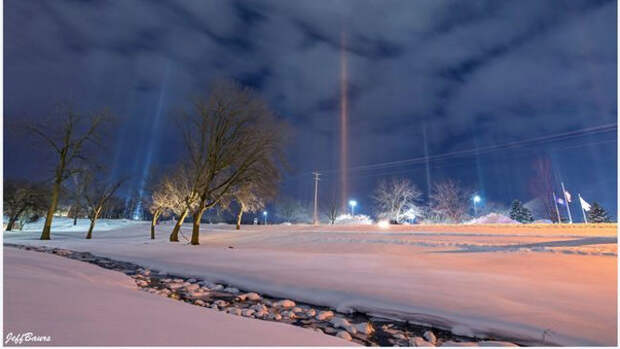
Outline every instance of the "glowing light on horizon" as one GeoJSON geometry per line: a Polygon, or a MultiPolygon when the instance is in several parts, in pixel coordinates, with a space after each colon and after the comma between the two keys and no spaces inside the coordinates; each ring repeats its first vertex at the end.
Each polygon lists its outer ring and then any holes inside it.
{"type": "Polygon", "coordinates": [[[390,225],[389,221],[385,220],[382,220],[378,222],[377,225],[380,229],[389,229],[390,225]]]}
{"type": "Polygon", "coordinates": [[[348,130],[347,126],[348,122],[348,101],[347,90],[348,78],[346,49],[346,36],[343,30],[341,34],[340,61],[340,111],[341,147],[340,151],[341,193],[341,199],[342,207],[346,209],[348,190],[347,175],[348,177],[348,130]]]}

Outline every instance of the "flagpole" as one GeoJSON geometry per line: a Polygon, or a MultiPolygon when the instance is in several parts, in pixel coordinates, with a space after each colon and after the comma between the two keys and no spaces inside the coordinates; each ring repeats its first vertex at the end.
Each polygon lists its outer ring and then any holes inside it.
{"type": "Polygon", "coordinates": [[[580,193],[578,193],[579,201],[580,201],[580,205],[582,212],[584,220],[585,225],[586,224],[588,223],[587,220],[586,214],[583,205],[583,200],[580,195],[580,193]]]}
{"type": "Polygon", "coordinates": [[[561,218],[557,202],[557,198],[556,197],[555,192],[553,192],[553,199],[557,216],[558,222],[559,225],[561,222],[561,218]]]}
{"type": "Polygon", "coordinates": [[[571,214],[569,204],[568,198],[567,197],[565,188],[563,182],[561,182],[561,185],[563,193],[565,200],[567,211],[569,219],[569,223],[571,224],[573,223],[571,214]]]}

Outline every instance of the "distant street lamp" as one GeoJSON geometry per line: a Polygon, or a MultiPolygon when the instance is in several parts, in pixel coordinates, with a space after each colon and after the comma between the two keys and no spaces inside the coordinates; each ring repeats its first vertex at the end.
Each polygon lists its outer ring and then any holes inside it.
{"type": "Polygon", "coordinates": [[[267,211],[265,211],[263,212],[264,220],[264,224],[267,225],[267,215],[268,215],[267,211]]]}
{"type": "Polygon", "coordinates": [[[357,202],[355,200],[351,200],[350,199],[349,204],[351,208],[351,215],[354,216],[354,210],[357,205],[357,202]]]}
{"type": "Polygon", "coordinates": [[[481,197],[478,195],[474,195],[473,199],[472,197],[474,208],[474,216],[477,216],[477,205],[480,201],[481,203],[481,197]]]}

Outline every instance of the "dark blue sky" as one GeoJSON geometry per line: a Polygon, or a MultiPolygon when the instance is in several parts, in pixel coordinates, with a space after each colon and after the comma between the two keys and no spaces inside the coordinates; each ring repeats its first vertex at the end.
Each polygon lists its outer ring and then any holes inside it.
{"type": "MultiPolygon", "coordinates": [[[[177,161],[181,147],[174,125],[174,111],[186,107],[192,96],[204,93],[213,79],[229,77],[254,87],[296,131],[288,153],[295,172],[286,176],[282,191],[307,202],[312,198],[312,169],[325,170],[321,191],[323,199],[337,190],[339,159],[339,89],[341,32],[346,32],[349,75],[350,167],[414,158],[424,155],[423,127],[427,129],[427,143],[430,156],[515,142],[615,123],[617,119],[617,1],[539,0],[501,1],[202,1],[58,1],[6,0],[4,14],[4,121],[19,117],[35,117],[47,113],[57,101],[71,100],[86,111],[108,105],[121,121],[108,157],[114,160],[114,172],[133,175],[127,191],[138,186],[150,155],[152,165],[163,166],[177,161]]],[[[521,148],[503,149],[486,154],[431,162],[432,181],[450,177],[483,191],[487,200],[508,204],[513,198],[529,201],[533,197],[528,190],[533,157],[545,155],[551,159],[555,177],[575,193],[580,192],[588,201],[599,201],[616,215],[617,179],[617,149],[615,132],[575,137],[521,148]]],[[[362,211],[370,211],[368,195],[378,179],[393,175],[408,176],[426,193],[426,170],[422,163],[351,172],[351,196],[359,199],[362,211]]],[[[41,177],[45,170],[39,154],[16,137],[5,132],[5,177],[41,177]]]]}

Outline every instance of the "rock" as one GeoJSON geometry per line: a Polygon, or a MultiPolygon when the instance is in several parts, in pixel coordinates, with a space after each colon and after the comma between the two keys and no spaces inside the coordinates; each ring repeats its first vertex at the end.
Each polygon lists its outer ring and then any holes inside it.
{"type": "Polygon", "coordinates": [[[436,336],[435,335],[432,331],[428,330],[424,332],[423,337],[425,340],[434,345],[436,344],[437,340],[436,336]]]}
{"type": "Polygon", "coordinates": [[[343,318],[340,317],[336,317],[329,321],[336,328],[341,328],[352,334],[356,334],[357,333],[357,329],[347,320],[343,318]]]}
{"type": "Polygon", "coordinates": [[[190,279],[188,279],[187,282],[192,283],[196,283],[197,280],[192,278],[190,279]]]}
{"type": "Polygon", "coordinates": [[[339,331],[336,335],[336,337],[338,337],[348,341],[351,341],[352,339],[351,335],[346,331],[339,331]]]}
{"type": "Polygon", "coordinates": [[[241,309],[233,307],[229,308],[227,308],[226,311],[227,313],[235,315],[240,316],[242,313],[241,309]]]}
{"type": "Polygon", "coordinates": [[[219,310],[219,307],[214,303],[209,307],[212,309],[219,310]]]}
{"type": "Polygon", "coordinates": [[[251,309],[244,309],[241,314],[246,317],[250,317],[254,315],[255,314],[255,310],[251,309]]]}
{"type": "Polygon", "coordinates": [[[325,329],[324,327],[324,332],[328,334],[334,334],[338,332],[337,330],[331,327],[326,327],[325,329]]]}
{"type": "Polygon", "coordinates": [[[482,341],[477,344],[481,347],[511,347],[518,346],[515,344],[510,342],[502,341],[482,341]]]}
{"type": "Polygon", "coordinates": [[[229,303],[223,300],[216,300],[213,304],[221,308],[224,307],[226,307],[228,304],[229,303]]]}
{"type": "Polygon", "coordinates": [[[325,321],[331,319],[334,315],[335,314],[331,311],[321,311],[316,317],[317,320],[321,321],[325,321]]]}
{"type": "Polygon", "coordinates": [[[183,285],[182,283],[172,282],[167,285],[168,288],[172,290],[176,290],[182,287],[183,287],[183,285]]]}
{"type": "Polygon", "coordinates": [[[176,283],[183,283],[184,281],[185,280],[178,278],[176,278],[172,280],[176,283]]]}
{"type": "Polygon", "coordinates": [[[223,291],[226,292],[234,294],[237,294],[241,292],[236,288],[230,287],[226,287],[228,288],[224,288],[223,291]]]}
{"type": "Polygon", "coordinates": [[[296,308],[295,306],[292,310],[292,312],[297,313],[301,313],[305,311],[301,308],[296,306],[296,308]]]}
{"type": "Polygon", "coordinates": [[[220,291],[224,289],[224,286],[217,284],[211,284],[207,287],[210,289],[216,291],[220,291]]]}
{"type": "Polygon", "coordinates": [[[451,341],[447,341],[441,344],[442,347],[446,346],[447,347],[461,347],[474,346],[478,346],[478,343],[476,342],[461,342],[451,341]]]}
{"type": "Polygon", "coordinates": [[[255,292],[252,292],[248,293],[242,294],[237,297],[242,302],[247,300],[252,301],[257,301],[261,300],[262,297],[256,293],[255,292]]]}
{"type": "Polygon", "coordinates": [[[258,312],[261,311],[267,311],[267,307],[263,304],[258,303],[251,306],[250,309],[253,309],[258,312]]]}
{"type": "Polygon", "coordinates": [[[269,312],[265,310],[259,310],[253,315],[258,318],[264,318],[268,316],[269,314],[269,312]]]}
{"type": "Polygon", "coordinates": [[[278,321],[282,320],[282,315],[281,315],[277,313],[270,313],[269,315],[269,319],[278,321]]]}
{"type": "Polygon", "coordinates": [[[399,332],[398,332],[394,334],[393,333],[393,337],[397,339],[403,340],[407,339],[405,335],[403,333],[399,332]]]}
{"type": "Polygon", "coordinates": [[[324,334],[323,330],[322,330],[319,328],[314,328],[314,331],[319,333],[324,334]]]}
{"type": "Polygon", "coordinates": [[[410,338],[409,341],[410,346],[423,347],[428,347],[433,346],[433,344],[427,341],[424,338],[417,336],[416,337],[410,338]]]}
{"type": "Polygon", "coordinates": [[[311,308],[307,310],[306,310],[305,314],[310,317],[314,317],[316,314],[316,310],[311,308]]]}
{"type": "Polygon", "coordinates": [[[175,293],[170,293],[168,297],[173,299],[178,300],[180,299],[180,296],[179,295],[175,293]]]}
{"type": "Polygon", "coordinates": [[[204,301],[203,301],[199,299],[198,299],[194,301],[194,304],[200,306],[205,306],[205,305],[204,301]]]}
{"type": "Polygon", "coordinates": [[[286,299],[277,302],[272,305],[277,308],[289,309],[295,307],[295,302],[294,302],[290,300],[286,299]]]}
{"type": "Polygon", "coordinates": [[[281,314],[284,319],[295,319],[296,317],[295,313],[291,311],[283,311],[281,314]]]}
{"type": "Polygon", "coordinates": [[[198,290],[201,287],[197,284],[192,284],[185,286],[185,288],[186,290],[191,292],[192,291],[198,290]]]}
{"type": "Polygon", "coordinates": [[[362,334],[368,335],[372,334],[374,331],[374,330],[371,324],[367,322],[363,322],[365,323],[361,323],[354,325],[354,326],[357,332],[364,333],[362,334]]]}

